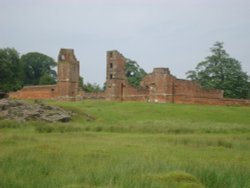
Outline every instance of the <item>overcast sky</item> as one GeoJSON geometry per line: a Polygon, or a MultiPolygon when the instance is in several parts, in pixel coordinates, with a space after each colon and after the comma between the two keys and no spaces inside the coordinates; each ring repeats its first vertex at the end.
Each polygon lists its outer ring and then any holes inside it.
{"type": "Polygon", "coordinates": [[[51,56],[56,60],[60,48],[73,48],[77,58],[80,62],[81,69],[80,73],[84,78],[85,82],[95,82],[101,84],[105,81],[106,66],[106,51],[115,49],[121,52],[124,56],[136,61],[148,72],[151,72],[154,67],[166,67],[170,68],[171,73],[179,78],[186,78],[185,72],[194,69],[197,64],[210,54],[210,49],[216,41],[223,41],[225,48],[230,55],[240,61],[244,71],[250,73],[250,0],[0,0],[0,48],[13,47],[22,54],[36,51],[51,56]]]}

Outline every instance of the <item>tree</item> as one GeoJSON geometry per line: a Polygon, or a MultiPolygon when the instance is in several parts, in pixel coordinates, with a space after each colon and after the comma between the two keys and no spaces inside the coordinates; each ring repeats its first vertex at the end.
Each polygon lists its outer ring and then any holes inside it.
{"type": "Polygon", "coordinates": [[[45,73],[45,74],[41,76],[39,81],[39,85],[43,85],[56,84],[56,82],[55,78],[47,73],[45,73]]]}
{"type": "Polygon", "coordinates": [[[90,84],[92,83],[88,83],[83,85],[83,89],[84,91],[89,93],[92,92],[99,92],[103,91],[101,87],[97,84],[96,83],[90,84]]]}
{"type": "Polygon", "coordinates": [[[241,65],[239,61],[229,56],[229,55],[223,48],[223,42],[216,42],[211,49],[212,55],[206,57],[204,61],[200,62],[193,71],[188,71],[186,74],[189,79],[198,81],[202,87],[209,89],[220,89],[224,90],[224,96],[231,98],[247,98],[248,93],[249,89],[248,80],[248,75],[242,71],[241,65]]]}
{"type": "Polygon", "coordinates": [[[83,90],[84,90],[84,84],[83,77],[81,76],[79,76],[79,88],[83,90]]]}
{"type": "Polygon", "coordinates": [[[30,85],[49,84],[54,84],[56,81],[56,71],[52,69],[56,66],[56,62],[50,57],[46,55],[36,52],[31,52],[26,54],[21,57],[21,61],[24,73],[24,84],[26,85],[30,85]]]}
{"type": "Polygon", "coordinates": [[[141,80],[145,77],[147,73],[141,68],[140,67],[137,63],[138,62],[128,59],[126,59],[125,70],[125,74],[128,80],[129,84],[130,84],[135,87],[140,87],[140,84],[141,80]]]}
{"type": "Polygon", "coordinates": [[[250,99],[250,81],[248,81],[248,90],[247,99],[250,99]]]}
{"type": "Polygon", "coordinates": [[[99,86],[101,85],[96,84],[98,83],[93,83],[93,84],[88,82],[87,84],[84,84],[84,79],[81,75],[79,78],[79,88],[88,93],[95,92],[101,92],[105,90],[99,86]]]}
{"type": "Polygon", "coordinates": [[[0,49],[0,90],[6,92],[13,91],[17,90],[21,88],[23,83],[22,80],[22,71],[20,61],[19,53],[13,48],[3,48],[5,49],[0,49]]]}

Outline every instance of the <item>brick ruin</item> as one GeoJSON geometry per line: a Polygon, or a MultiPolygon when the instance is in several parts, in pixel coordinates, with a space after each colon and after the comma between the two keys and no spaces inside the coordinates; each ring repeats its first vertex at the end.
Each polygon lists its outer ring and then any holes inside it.
{"type": "Polygon", "coordinates": [[[79,87],[79,62],[76,58],[72,49],[61,49],[58,58],[58,73],[57,71],[58,76],[57,85],[56,84],[57,92],[57,97],[64,99],[66,98],[66,100],[69,99],[73,98],[73,99],[78,95],[79,87]]]}
{"type": "Polygon", "coordinates": [[[58,67],[57,74],[58,72],[57,84],[55,85],[48,85],[30,86],[26,86],[24,87],[20,90],[16,92],[9,93],[10,98],[25,99],[55,99],[53,98],[60,100],[76,100],[77,97],[79,93],[79,89],[78,85],[79,79],[79,62],[76,58],[74,54],[74,50],[72,49],[61,49],[58,56],[58,64],[57,69],[58,67]]]}
{"type": "Polygon", "coordinates": [[[192,81],[178,79],[171,74],[168,68],[154,68],[153,72],[145,76],[141,83],[141,88],[137,89],[129,85],[129,84],[125,75],[125,65],[126,61],[124,57],[117,51],[108,51],[107,54],[107,68],[106,83],[107,87],[106,92],[106,98],[110,100],[133,101],[138,101],[157,102],[164,103],[169,102],[174,103],[180,101],[184,101],[190,98],[206,98],[223,99],[223,91],[219,90],[205,90],[201,88],[198,84],[192,81]]]}
{"type": "Polygon", "coordinates": [[[115,50],[107,52],[106,63],[106,88],[104,92],[94,93],[85,93],[79,89],[78,85],[79,77],[79,62],[76,58],[72,49],[61,49],[58,58],[58,79],[56,85],[40,86],[26,86],[21,90],[10,94],[11,98],[47,99],[52,98],[62,100],[79,100],[88,98],[97,99],[104,99],[114,101],[139,101],[144,102],[167,103],[196,104],[227,105],[233,105],[250,106],[250,100],[232,99],[227,99],[223,98],[223,90],[208,90],[204,89],[196,82],[188,80],[179,79],[171,74],[168,68],[154,68],[152,73],[146,75],[141,82],[141,88],[135,88],[129,84],[125,74],[125,69],[126,59],[122,54],[115,50]]]}
{"type": "Polygon", "coordinates": [[[105,97],[107,100],[128,101],[141,101],[145,102],[168,103],[191,104],[200,104],[223,105],[233,105],[250,106],[250,100],[232,99],[227,99],[223,98],[223,90],[211,90],[203,89],[197,82],[188,80],[179,79],[171,74],[168,68],[154,68],[152,73],[147,74],[140,83],[141,87],[139,89],[129,85],[128,81],[125,75],[125,70],[126,58],[122,54],[115,50],[113,51],[108,51],[107,54],[106,86],[105,97]]]}

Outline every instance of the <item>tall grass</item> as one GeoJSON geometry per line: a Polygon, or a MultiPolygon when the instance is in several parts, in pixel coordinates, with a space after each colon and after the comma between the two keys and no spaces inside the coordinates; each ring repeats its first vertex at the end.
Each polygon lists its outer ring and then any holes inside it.
{"type": "Polygon", "coordinates": [[[74,103],[62,103],[51,101],[49,103],[59,105],[76,113],[72,122],[64,124],[60,123],[51,124],[42,122],[17,123],[12,121],[0,121],[0,187],[9,188],[19,187],[32,188],[42,187],[61,188],[97,187],[102,188],[159,188],[163,187],[222,188],[250,188],[250,129],[249,108],[184,105],[135,103],[122,103],[99,101],[86,101],[74,103]]]}
{"type": "Polygon", "coordinates": [[[240,147],[229,148],[218,145],[205,145],[201,146],[181,143],[182,138],[179,134],[176,140],[180,139],[180,143],[175,143],[170,141],[169,135],[150,135],[124,134],[120,135],[109,133],[68,133],[64,134],[58,133],[45,134],[33,133],[25,134],[19,137],[12,133],[8,133],[3,136],[1,134],[1,147],[5,153],[1,153],[0,160],[1,187],[133,187],[163,187],[174,186],[178,187],[184,184],[190,184],[190,182],[175,182],[175,178],[162,181],[167,174],[177,172],[183,172],[189,174],[198,180],[200,186],[207,187],[247,187],[250,182],[250,165],[248,159],[250,155],[249,150],[243,152],[240,147]]]}

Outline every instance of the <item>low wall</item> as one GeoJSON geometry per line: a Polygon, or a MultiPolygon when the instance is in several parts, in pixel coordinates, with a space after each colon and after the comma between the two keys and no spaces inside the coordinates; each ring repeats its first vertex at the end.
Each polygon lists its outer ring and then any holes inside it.
{"type": "MultiPolygon", "coordinates": [[[[124,91],[122,99],[124,101],[132,101],[149,102],[164,103],[189,104],[215,105],[239,106],[250,106],[250,100],[235,99],[223,98],[217,98],[220,96],[219,93],[213,93],[214,98],[208,97],[195,97],[184,95],[179,94],[175,95],[157,94],[150,95],[147,90],[143,90],[137,89],[131,87],[127,87],[124,91]]],[[[10,98],[21,99],[52,99],[54,98],[61,99],[57,96],[56,85],[46,85],[44,86],[27,86],[20,90],[16,92],[12,92],[8,94],[10,98]]],[[[70,101],[85,99],[106,99],[106,93],[102,92],[90,93],[80,92],[79,99],[71,98],[70,97],[70,101]]],[[[62,98],[63,102],[67,99],[62,98]]]]}
{"type": "Polygon", "coordinates": [[[121,100],[126,101],[131,101],[144,102],[148,102],[148,96],[146,95],[127,95],[122,97],[124,98],[121,100]]]}
{"type": "Polygon", "coordinates": [[[42,86],[27,86],[16,92],[13,92],[9,93],[9,97],[11,98],[20,99],[50,99],[55,97],[56,95],[56,85],[46,85],[42,86]]]}
{"type": "Polygon", "coordinates": [[[250,100],[237,99],[221,98],[223,99],[214,98],[196,97],[179,96],[175,96],[174,99],[174,103],[179,104],[194,104],[211,105],[218,105],[235,106],[250,106],[250,100]]]}
{"type": "Polygon", "coordinates": [[[201,88],[201,86],[197,83],[193,81],[187,80],[176,79],[175,82],[175,95],[185,95],[189,97],[208,98],[215,98],[222,99],[223,97],[223,92],[222,90],[210,89],[205,89],[201,88]]]}
{"type": "Polygon", "coordinates": [[[147,102],[148,100],[148,94],[149,94],[148,90],[144,89],[138,89],[131,86],[127,84],[127,86],[123,88],[122,100],[125,101],[138,101],[147,102]]]}
{"type": "Polygon", "coordinates": [[[175,102],[173,100],[173,96],[172,94],[156,93],[154,94],[150,94],[148,98],[148,102],[163,103],[171,103],[175,102]]]}
{"type": "Polygon", "coordinates": [[[225,98],[220,100],[223,106],[224,105],[228,105],[243,106],[250,106],[250,100],[233,99],[229,99],[225,98]]]}
{"type": "Polygon", "coordinates": [[[105,99],[106,97],[106,96],[105,92],[93,92],[89,93],[85,92],[81,92],[82,99],[105,99]]]}

